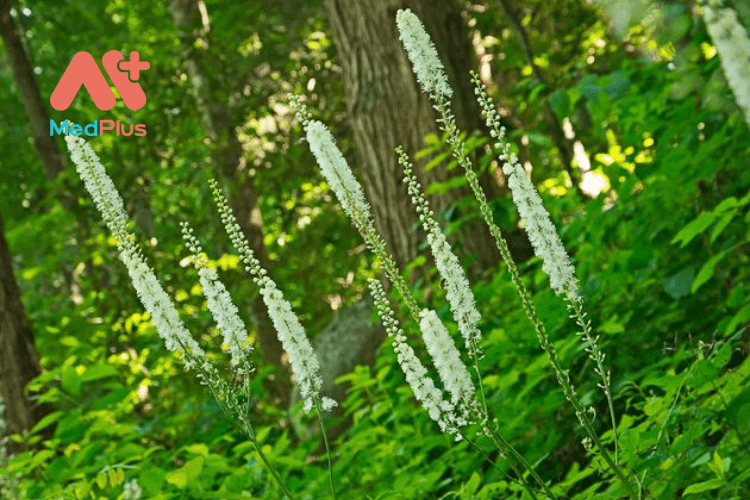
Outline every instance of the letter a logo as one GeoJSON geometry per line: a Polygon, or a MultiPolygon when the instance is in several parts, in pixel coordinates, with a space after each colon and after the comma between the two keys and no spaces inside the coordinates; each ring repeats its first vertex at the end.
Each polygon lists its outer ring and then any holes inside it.
{"type": "MultiPolygon", "coordinates": [[[[87,52],[78,52],[74,56],[50,97],[50,102],[53,108],[60,111],[67,109],[83,85],[89,93],[98,109],[105,111],[112,109],[116,102],[116,98],[104,76],[92,56],[87,52]]],[[[132,110],[138,110],[146,104],[146,97],[139,83],[135,83],[139,78],[139,71],[150,69],[150,63],[143,61],[139,61],[139,52],[131,52],[129,61],[125,61],[120,64],[124,57],[118,50],[112,50],[103,55],[102,62],[106,71],[122,98],[126,106],[132,110]]]]}

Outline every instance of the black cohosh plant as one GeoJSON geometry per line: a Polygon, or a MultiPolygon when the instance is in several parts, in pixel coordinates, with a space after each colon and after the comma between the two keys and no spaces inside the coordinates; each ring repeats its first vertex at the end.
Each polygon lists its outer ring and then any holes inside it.
{"type": "MultiPolygon", "coordinates": [[[[522,467],[534,480],[536,487],[524,480],[523,484],[534,498],[537,487],[549,498],[557,497],[527,462],[490,422],[479,372],[479,314],[465,274],[434,217],[416,179],[409,159],[401,147],[396,150],[403,167],[407,188],[423,226],[453,314],[478,377],[481,402],[476,399],[476,389],[456,347],[434,310],[421,310],[374,227],[368,206],[361,188],[327,128],[320,122],[313,120],[299,97],[294,96],[292,103],[305,130],[311,150],[332,190],[371,250],[379,257],[383,274],[394,285],[420,329],[426,347],[432,358],[447,398],[427,376],[424,368],[406,343],[406,338],[391,313],[384,293],[377,283],[370,283],[380,316],[387,329],[397,353],[399,362],[415,395],[442,430],[461,438],[468,424],[477,424],[480,435],[488,436],[515,470],[522,467]]],[[[613,434],[614,457],[601,441],[594,427],[593,409],[585,406],[562,365],[520,277],[505,240],[493,219],[491,210],[479,183],[450,109],[451,88],[436,49],[418,17],[407,9],[398,12],[396,20],[402,41],[422,90],[428,94],[438,115],[439,128],[447,135],[452,154],[462,168],[475,197],[479,203],[482,217],[489,227],[520,296],[524,307],[565,395],[587,433],[586,447],[602,456],[610,471],[620,479],[628,496],[636,499],[630,479],[619,464],[616,422],[610,386],[610,374],[604,365],[604,358],[586,315],[571,262],[536,190],[507,142],[496,110],[477,76],[472,74],[478,99],[485,115],[517,207],[536,254],[542,259],[544,272],[549,276],[551,288],[565,299],[572,318],[580,329],[579,334],[601,380],[599,385],[607,398],[613,434]]]]}
{"type": "MultiPolygon", "coordinates": [[[[546,481],[504,435],[502,425],[493,418],[487,406],[480,371],[481,347],[480,316],[468,279],[429,206],[409,158],[401,147],[396,150],[407,188],[422,225],[471,367],[467,364],[436,311],[421,308],[376,229],[362,189],[326,126],[312,118],[299,97],[291,98],[313,154],[338,201],[378,260],[383,276],[395,287],[418,327],[440,381],[433,380],[418,355],[419,347],[411,343],[401,328],[380,281],[372,280],[369,285],[379,314],[411,390],[440,429],[458,440],[465,439],[484,455],[474,439],[485,439],[495,447],[514,475],[507,478],[521,486],[531,498],[561,499],[562,491],[546,481]]],[[[401,39],[423,91],[428,94],[438,115],[439,125],[478,202],[480,214],[489,227],[540,344],[564,393],[585,431],[588,451],[599,455],[609,473],[621,480],[621,494],[634,500],[642,495],[629,472],[620,464],[616,421],[606,361],[586,314],[572,264],[538,194],[509,145],[494,106],[477,76],[473,75],[477,97],[486,119],[516,206],[554,292],[563,297],[600,380],[599,385],[607,399],[613,435],[611,446],[601,440],[595,428],[595,413],[583,403],[546,332],[483,193],[450,109],[451,88],[435,47],[418,18],[410,10],[400,10],[396,19],[401,39]]],[[[228,381],[206,358],[204,350],[186,329],[172,301],[144,259],[128,229],[123,202],[95,153],[83,138],[69,136],[65,139],[79,174],[108,227],[140,299],[167,348],[178,353],[186,365],[208,386],[234,424],[247,436],[285,497],[295,497],[258,445],[249,415],[249,379],[254,371],[247,358],[250,348],[247,331],[229,294],[187,223],[182,223],[183,235],[209,308],[229,350],[234,375],[246,383],[239,388],[228,381]]],[[[299,384],[306,413],[316,407],[328,455],[330,496],[336,498],[332,465],[322,414],[336,404],[320,394],[319,362],[303,328],[283,294],[256,259],[216,182],[211,184],[220,217],[244,268],[258,287],[299,384]]]]}

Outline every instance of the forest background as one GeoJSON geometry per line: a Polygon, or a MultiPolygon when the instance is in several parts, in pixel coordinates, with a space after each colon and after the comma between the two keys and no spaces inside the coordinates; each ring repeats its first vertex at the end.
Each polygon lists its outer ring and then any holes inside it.
{"type": "MultiPolygon", "coordinates": [[[[90,140],[122,195],[145,253],[196,338],[222,363],[221,336],[213,326],[180,232],[180,221],[189,220],[221,274],[255,339],[252,417],[265,452],[300,499],[327,497],[326,462],[314,421],[300,413],[286,359],[257,291],[240,269],[211,200],[209,179],[219,179],[257,256],[289,298],[321,355],[325,392],[339,401],[342,411],[331,417],[333,473],[342,498],[520,498],[523,494],[492,462],[502,463],[442,434],[414,400],[367,299],[367,279],[378,275],[372,258],[320,175],[289,103],[289,94],[301,94],[315,117],[328,124],[366,191],[379,229],[419,300],[450,316],[392,150],[401,143],[417,160],[418,173],[467,272],[483,317],[483,385],[503,433],[569,498],[606,498],[611,478],[600,470],[538,344],[466,185],[437,128],[431,106],[416,84],[395,27],[395,10],[411,7],[434,39],[456,93],[454,110],[495,215],[548,331],[584,400],[605,416],[607,403],[598,390],[589,359],[523,232],[473,93],[468,70],[476,70],[494,98],[514,149],[539,190],[576,267],[581,290],[610,369],[623,458],[634,476],[649,480],[645,498],[750,498],[750,438],[750,286],[748,282],[750,134],[700,9],[692,0],[655,2],[563,0],[429,1],[108,1],[0,0],[0,146],[0,384],[4,413],[0,492],[10,498],[279,498],[265,468],[210,394],[163,344],[145,313],[59,137],[49,137],[49,119],[87,124],[103,118],[147,126],[146,137],[105,135],[90,140]],[[48,99],[75,52],[88,51],[96,60],[113,48],[151,63],[139,80],[149,100],[135,112],[122,103],[102,112],[82,90],[67,111],[52,110],[48,99]]],[[[748,2],[725,0],[743,26],[750,27],[748,2]]]]}

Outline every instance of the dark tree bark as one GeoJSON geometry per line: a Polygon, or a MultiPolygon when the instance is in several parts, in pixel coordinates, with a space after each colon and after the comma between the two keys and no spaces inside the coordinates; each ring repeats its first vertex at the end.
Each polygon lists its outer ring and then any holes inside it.
{"type": "MultiPolygon", "coordinates": [[[[481,115],[474,98],[469,75],[476,58],[458,3],[452,0],[326,0],[325,5],[343,69],[350,120],[361,161],[361,174],[366,195],[372,206],[376,227],[384,238],[397,263],[402,266],[416,257],[423,235],[413,229],[418,220],[402,182],[402,172],[393,149],[402,144],[413,160],[415,153],[424,147],[424,137],[430,133],[439,134],[433,109],[427,95],[422,93],[411,70],[411,65],[401,44],[395,22],[396,11],[401,8],[409,8],[422,20],[438,49],[454,90],[453,108],[459,126],[466,130],[481,128],[481,115]]],[[[473,254],[477,257],[475,269],[498,265],[499,256],[487,229],[478,221],[463,225],[456,238],[464,254],[473,254]]],[[[431,203],[438,215],[469,192],[465,189],[455,189],[438,197],[431,197],[431,203]]],[[[442,166],[425,173],[424,161],[415,161],[423,187],[435,181],[445,181],[449,175],[442,166]]]]}
{"type": "MultiPolygon", "coordinates": [[[[209,40],[209,19],[203,0],[170,0],[169,8],[183,48],[183,62],[191,79],[205,131],[211,141],[212,160],[224,186],[239,186],[229,196],[239,223],[255,255],[266,270],[270,272],[271,268],[267,250],[263,241],[263,219],[258,203],[258,194],[251,178],[244,167],[245,159],[228,104],[218,100],[215,86],[211,80],[212,69],[209,65],[211,56],[209,40]],[[198,44],[204,49],[196,49],[196,40],[198,44]]],[[[269,386],[277,403],[285,406],[289,400],[291,386],[283,349],[261,296],[257,294],[250,304],[251,314],[265,363],[278,367],[282,372],[282,376],[274,380],[269,379],[269,386]]]]}
{"type": "MultiPolygon", "coordinates": [[[[31,324],[25,314],[21,300],[20,291],[13,272],[10,252],[5,236],[5,229],[1,213],[0,216],[0,390],[5,408],[5,415],[0,415],[5,420],[8,434],[21,433],[32,428],[49,410],[44,406],[32,404],[23,392],[29,382],[40,374],[39,358],[35,349],[31,324]]],[[[12,454],[21,450],[20,444],[11,441],[7,446],[8,452],[12,454]]]]}
{"type": "Polygon", "coordinates": [[[49,134],[50,118],[33,74],[32,68],[20,38],[14,21],[10,13],[10,0],[0,0],[0,34],[4,41],[6,53],[22,98],[23,105],[30,121],[34,143],[37,153],[43,163],[46,172],[49,179],[54,179],[65,167],[65,161],[53,137],[49,134]]]}

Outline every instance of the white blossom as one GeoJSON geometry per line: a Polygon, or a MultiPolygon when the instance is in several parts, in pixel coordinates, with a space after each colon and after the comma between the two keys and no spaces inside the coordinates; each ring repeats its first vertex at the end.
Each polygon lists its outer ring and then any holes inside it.
{"type": "Polygon", "coordinates": [[[475,91],[492,138],[496,141],[494,146],[502,151],[498,157],[503,163],[503,171],[508,179],[508,185],[512,193],[513,200],[524,223],[525,228],[535,252],[543,260],[543,271],[549,276],[551,288],[559,295],[564,295],[569,301],[578,300],[578,287],[574,269],[567,253],[535,187],[520,164],[516,154],[510,152],[510,144],[505,140],[505,129],[501,124],[500,118],[492,102],[478,78],[474,74],[475,91]]]}
{"type": "MultiPolygon", "coordinates": [[[[93,149],[83,138],[70,135],[66,135],[65,140],[72,160],[76,167],[77,172],[84,183],[85,187],[91,196],[97,209],[101,214],[105,222],[115,238],[122,239],[126,231],[127,219],[123,201],[114,185],[93,149]]],[[[70,128],[75,124],[69,123],[70,128]]]]}
{"type": "Polygon", "coordinates": [[[151,317],[152,322],[157,332],[163,339],[167,348],[173,352],[183,348],[187,348],[197,357],[202,357],[206,354],[201,347],[196,343],[180,318],[172,300],[163,288],[154,273],[137,250],[131,245],[121,250],[120,257],[127,269],[134,288],[142,304],[151,317]]]}
{"type": "Polygon", "coordinates": [[[443,64],[439,57],[437,50],[429,35],[426,31],[420,19],[409,9],[402,9],[397,12],[396,21],[402,43],[413,66],[413,70],[424,92],[431,94],[441,94],[446,97],[450,97],[452,93],[443,64]]]}
{"type": "Polygon", "coordinates": [[[443,279],[446,292],[446,297],[451,307],[453,316],[464,339],[466,348],[470,353],[477,352],[482,337],[477,325],[482,317],[476,307],[475,299],[466,275],[457,257],[453,252],[443,232],[434,225],[427,236],[438,271],[443,279]]]}
{"type": "Polygon", "coordinates": [[[458,258],[453,252],[433,213],[430,209],[428,202],[414,173],[412,164],[402,147],[396,149],[399,156],[399,162],[404,169],[404,174],[408,192],[411,197],[427,235],[428,240],[438,271],[443,279],[446,292],[446,297],[450,305],[454,318],[465,341],[465,345],[470,354],[475,355],[480,354],[479,346],[481,335],[478,326],[481,316],[476,308],[475,299],[468,280],[458,258]]]}
{"type": "Polygon", "coordinates": [[[315,157],[320,168],[329,185],[336,195],[348,216],[353,219],[355,215],[369,214],[369,207],[361,187],[339,149],[336,145],[333,136],[324,124],[316,120],[311,120],[304,123],[311,151],[315,157]]]}
{"type": "Polygon", "coordinates": [[[425,309],[420,314],[420,329],[425,343],[445,389],[451,396],[451,404],[456,405],[461,404],[464,413],[463,418],[470,419],[468,411],[473,406],[475,391],[471,378],[450,335],[434,310],[425,309]]]}
{"type": "Polygon", "coordinates": [[[543,271],[550,277],[550,286],[559,295],[563,295],[572,301],[577,295],[577,282],[574,268],[565,249],[536,189],[526,175],[525,171],[518,161],[515,154],[511,153],[503,166],[503,171],[508,178],[508,184],[512,192],[513,200],[525,225],[526,230],[535,252],[543,261],[543,271]]]}
{"type": "Polygon", "coordinates": [[[197,357],[203,357],[205,353],[195,341],[185,327],[170,297],[162,287],[154,273],[138,250],[133,237],[127,230],[127,217],[122,199],[91,146],[82,137],[66,136],[66,143],[78,173],[117,242],[120,258],[125,265],[137,294],[145,309],[151,316],[152,322],[157,332],[161,336],[168,350],[188,349],[197,357]]]}
{"type": "Polygon", "coordinates": [[[137,479],[133,478],[134,479],[129,480],[124,483],[123,492],[123,500],[140,500],[142,497],[142,489],[139,484],[137,479]]]}
{"type": "Polygon", "coordinates": [[[202,254],[201,245],[186,221],[181,224],[183,237],[186,242],[188,248],[193,255],[193,262],[199,274],[199,281],[209,309],[216,322],[218,329],[222,333],[224,342],[229,348],[231,359],[231,365],[235,367],[247,358],[247,354],[252,350],[252,344],[248,343],[247,329],[239,315],[239,311],[233,302],[230,294],[219,278],[217,271],[208,265],[206,258],[202,254]]]}
{"type": "Polygon", "coordinates": [[[442,431],[456,436],[457,440],[461,438],[459,427],[466,425],[466,420],[456,415],[455,405],[445,399],[442,391],[436,387],[432,379],[412,348],[407,342],[404,334],[393,314],[381,285],[378,281],[373,279],[370,283],[370,289],[375,300],[377,310],[386,331],[392,341],[392,345],[397,355],[397,360],[414,395],[428,413],[431,419],[437,423],[442,431]]]}
{"type": "Polygon", "coordinates": [[[201,266],[198,270],[200,283],[209,308],[223,337],[224,343],[228,345],[231,357],[231,366],[237,366],[251,348],[251,344],[247,344],[247,331],[244,323],[239,316],[239,311],[232,301],[231,296],[219,278],[215,269],[209,267],[201,266]]]}
{"type": "Polygon", "coordinates": [[[300,387],[300,394],[304,401],[303,409],[307,414],[319,400],[322,410],[329,411],[338,404],[330,398],[320,396],[322,381],[318,359],[301,323],[289,303],[261,265],[251,249],[238,224],[216,182],[212,182],[211,186],[219,211],[222,222],[233,244],[237,250],[241,261],[260,289],[261,297],[264,302],[283,348],[287,352],[296,380],[300,387]]]}
{"type": "Polygon", "coordinates": [[[702,7],[706,22],[707,30],[714,42],[728,83],[734,94],[738,105],[743,110],[746,122],[750,127],[750,37],[744,27],[739,21],[736,13],[733,9],[726,7],[715,7],[707,4],[702,7]]]}

